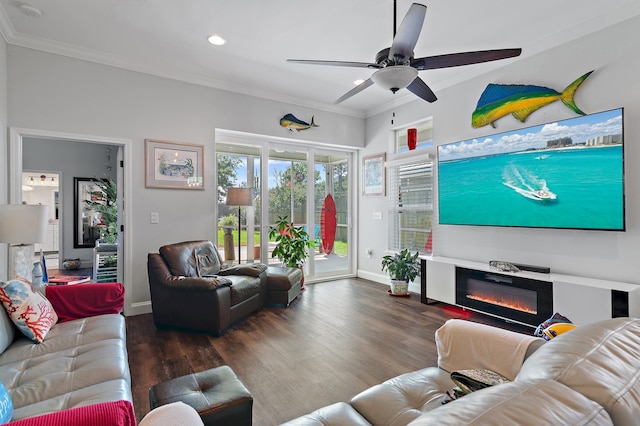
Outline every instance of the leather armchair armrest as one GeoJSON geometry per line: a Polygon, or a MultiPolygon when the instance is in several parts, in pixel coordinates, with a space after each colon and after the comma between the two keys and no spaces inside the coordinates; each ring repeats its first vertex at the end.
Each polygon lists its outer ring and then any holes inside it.
{"type": "Polygon", "coordinates": [[[219,271],[219,275],[223,276],[228,275],[243,275],[248,276],[259,277],[261,273],[265,272],[267,268],[267,265],[260,263],[255,263],[251,264],[236,265],[219,271]]]}
{"type": "Polygon", "coordinates": [[[158,283],[175,291],[183,291],[187,292],[200,291],[207,291],[216,290],[219,288],[232,285],[232,282],[228,279],[220,276],[204,277],[193,277],[175,276],[169,275],[158,283]]]}

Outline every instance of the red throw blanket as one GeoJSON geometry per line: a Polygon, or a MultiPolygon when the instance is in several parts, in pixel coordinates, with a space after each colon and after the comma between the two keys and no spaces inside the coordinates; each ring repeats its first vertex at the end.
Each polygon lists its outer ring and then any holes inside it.
{"type": "Polygon", "coordinates": [[[104,314],[116,314],[121,312],[124,306],[124,286],[120,283],[87,283],[87,284],[48,286],[46,288],[46,297],[51,303],[59,319],[58,322],[62,322],[104,314]]]}
{"type": "Polygon", "coordinates": [[[128,401],[124,400],[101,403],[79,407],[14,421],[10,423],[13,426],[122,426],[136,426],[136,420],[132,404],[128,401]]]}

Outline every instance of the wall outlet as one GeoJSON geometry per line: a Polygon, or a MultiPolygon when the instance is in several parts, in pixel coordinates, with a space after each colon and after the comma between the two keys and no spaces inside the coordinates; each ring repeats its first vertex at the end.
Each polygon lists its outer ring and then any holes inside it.
{"type": "Polygon", "coordinates": [[[377,220],[382,220],[383,214],[382,216],[382,212],[373,212],[372,215],[372,219],[377,220]]]}
{"type": "Polygon", "coordinates": [[[153,224],[158,224],[159,222],[159,213],[156,212],[152,212],[150,215],[150,223],[153,224]]]}

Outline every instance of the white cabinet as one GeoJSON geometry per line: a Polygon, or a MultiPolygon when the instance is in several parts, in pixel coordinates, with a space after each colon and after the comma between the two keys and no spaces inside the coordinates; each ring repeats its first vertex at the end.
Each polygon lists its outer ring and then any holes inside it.
{"type": "Polygon", "coordinates": [[[450,304],[455,304],[456,300],[455,289],[455,264],[435,261],[427,259],[427,298],[429,298],[450,304]]]}
{"type": "MultiPolygon", "coordinates": [[[[525,279],[547,281],[552,283],[553,299],[553,311],[558,312],[571,319],[574,324],[582,325],[601,320],[619,316],[640,317],[640,285],[636,284],[553,273],[545,274],[522,271],[517,273],[499,272],[505,275],[511,275],[525,279]]],[[[439,257],[426,257],[426,298],[456,305],[456,267],[485,271],[496,272],[487,264],[458,259],[439,257]]]]}
{"type": "Polygon", "coordinates": [[[44,253],[50,252],[59,252],[59,224],[57,220],[50,220],[48,224],[47,233],[47,239],[44,243],[35,244],[35,253],[38,255],[41,249],[44,253]]]}

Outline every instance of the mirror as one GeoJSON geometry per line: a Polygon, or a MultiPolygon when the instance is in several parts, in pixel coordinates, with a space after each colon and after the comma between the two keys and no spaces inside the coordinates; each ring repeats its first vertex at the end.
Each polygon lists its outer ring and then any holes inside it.
{"type": "Polygon", "coordinates": [[[106,194],[94,183],[94,179],[88,178],[76,178],[74,180],[74,202],[75,206],[74,213],[74,248],[93,248],[95,245],[95,241],[99,239],[104,225],[101,214],[97,211],[88,207],[86,201],[98,202],[106,204],[106,194]]]}

